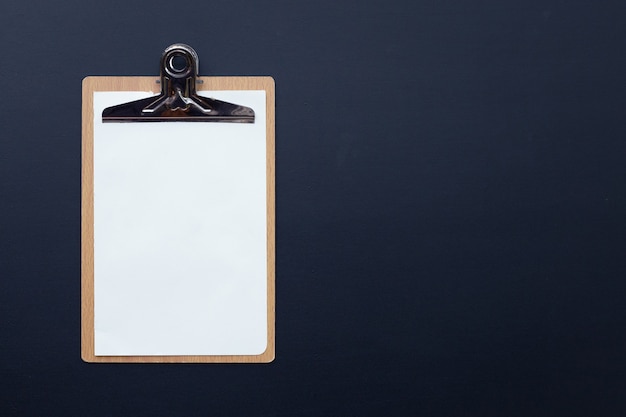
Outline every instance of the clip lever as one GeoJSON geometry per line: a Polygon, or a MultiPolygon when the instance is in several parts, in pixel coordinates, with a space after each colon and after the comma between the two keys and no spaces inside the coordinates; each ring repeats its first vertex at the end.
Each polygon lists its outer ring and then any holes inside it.
{"type": "Polygon", "coordinates": [[[254,123],[255,114],[251,108],[196,95],[196,90],[199,62],[198,56],[194,49],[187,45],[179,43],[172,45],[165,49],[161,58],[160,73],[161,92],[159,96],[139,100],[106,108],[102,113],[102,122],[133,122],[178,121],[229,122],[254,123]]]}

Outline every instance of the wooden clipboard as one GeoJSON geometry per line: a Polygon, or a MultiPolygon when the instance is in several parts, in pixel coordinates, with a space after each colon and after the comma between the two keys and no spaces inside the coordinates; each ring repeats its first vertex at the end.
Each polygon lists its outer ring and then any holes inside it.
{"type": "Polygon", "coordinates": [[[266,193],[266,261],[266,349],[260,353],[250,354],[173,354],[161,355],[157,354],[141,355],[96,355],[95,345],[94,292],[94,122],[100,115],[94,113],[94,93],[114,91],[141,91],[158,93],[161,87],[155,77],[88,77],[83,80],[82,95],[82,201],[81,213],[82,217],[81,269],[82,273],[81,284],[81,356],[85,362],[103,362],[202,363],[262,363],[271,362],[275,355],[275,182],[274,142],[275,138],[274,110],[275,106],[274,81],[271,77],[198,77],[198,93],[229,90],[261,90],[265,92],[266,101],[265,112],[266,131],[265,135],[266,193]]]}

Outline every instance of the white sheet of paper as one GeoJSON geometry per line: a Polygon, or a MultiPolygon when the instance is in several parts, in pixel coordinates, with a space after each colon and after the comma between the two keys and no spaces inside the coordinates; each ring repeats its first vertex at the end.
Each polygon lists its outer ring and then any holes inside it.
{"type": "Polygon", "coordinates": [[[256,112],[255,123],[171,122],[102,123],[101,116],[103,108],[155,95],[147,92],[94,92],[94,251],[95,355],[250,355],[264,353],[267,341],[266,153],[265,91],[200,91],[200,95],[250,107],[256,112]]]}

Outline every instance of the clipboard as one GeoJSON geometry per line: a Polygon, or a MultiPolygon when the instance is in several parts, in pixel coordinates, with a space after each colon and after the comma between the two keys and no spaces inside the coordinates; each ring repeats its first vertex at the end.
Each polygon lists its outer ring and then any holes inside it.
{"type": "Polygon", "coordinates": [[[82,86],[81,322],[81,357],[85,362],[220,363],[268,363],[275,357],[275,239],[274,80],[270,77],[198,77],[198,55],[186,44],[173,44],[161,56],[161,77],[85,77],[82,86]]]}

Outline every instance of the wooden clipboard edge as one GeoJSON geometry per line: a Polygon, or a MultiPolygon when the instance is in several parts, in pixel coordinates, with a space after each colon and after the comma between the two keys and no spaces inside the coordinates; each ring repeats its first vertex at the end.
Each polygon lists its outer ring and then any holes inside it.
{"type": "Polygon", "coordinates": [[[160,90],[160,85],[156,83],[157,77],[124,77],[90,76],[83,79],[82,86],[82,157],[81,180],[81,359],[89,363],[269,363],[275,359],[275,83],[273,77],[198,77],[204,82],[197,86],[198,91],[211,90],[266,90],[266,159],[267,233],[267,346],[265,351],[258,355],[192,355],[170,356],[95,356],[94,301],[94,254],[93,225],[94,221],[93,186],[93,92],[98,91],[151,91],[157,94],[160,90]]]}

